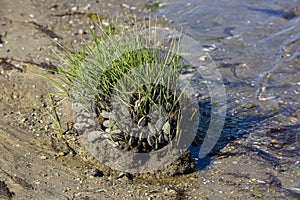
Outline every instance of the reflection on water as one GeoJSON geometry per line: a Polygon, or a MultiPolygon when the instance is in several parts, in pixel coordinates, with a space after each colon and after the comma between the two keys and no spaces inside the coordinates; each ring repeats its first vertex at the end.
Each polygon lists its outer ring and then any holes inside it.
{"type": "MultiPolygon", "coordinates": [[[[275,137],[277,142],[286,144],[279,147],[286,157],[294,157],[299,156],[296,136],[300,129],[299,121],[300,115],[300,38],[300,6],[298,0],[285,1],[281,0],[270,1],[246,0],[192,0],[188,1],[174,0],[169,5],[158,10],[158,15],[165,15],[175,22],[171,25],[178,29],[184,27],[193,38],[197,40],[204,46],[217,46],[210,53],[222,75],[227,94],[228,112],[225,127],[216,149],[220,149],[229,142],[245,136],[250,132],[254,132],[258,130],[266,130],[259,136],[266,138],[275,137]],[[282,132],[269,130],[275,129],[286,130],[288,137],[282,137],[282,132]],[[291,147],[296,147],[296,151],[287,151],[291,147]]],[[[270,147],[269,151],[277,152],[270,147]]]]}

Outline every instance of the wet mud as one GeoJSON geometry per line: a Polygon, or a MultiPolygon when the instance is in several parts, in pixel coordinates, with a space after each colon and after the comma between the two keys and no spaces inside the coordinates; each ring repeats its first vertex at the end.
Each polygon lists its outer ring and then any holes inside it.
{"type": "Polygon", "coordinates": [[[300,65],[299,60],[300,34],[299,2],[295,1],[237,1],[218,1],[214,0],[199,2],[195,0],[187,2],[178,0],[161,2],[160,6],[148,7],[143,1],[73,1],[12,1],[2,0],[0,8],[0,150],[0,199],[279,199],[300,199],[300,163],[299,159],[300,145],[300,65]],[[207,116],[199,127],[200,134],[191,149],[192,156],[198,164],[198,171],[181,174],[180,164],[186,164],[185,160],[178,160],[169,171],[174,171],[170,174],[157,173],[128,175],[110,169],[93,158],[81,142],[73,126],[73,115],[70,102],[58,96],[54,98],[61,125],[64,131],[60,133],[53,119],[53,105],[47,94],[56,90],[44,76],[57,77],[51,71],[62,64],[52,50],[60,51],[57,41],[69,46],[78,46],[88,38],[88,32],[98,19],[106,23],[112,18],[137,15],[138,20],[150,16],[157,16],[160,25],[177,29],[184,28],[188,29],[188,34],[201,43],[203,48],[214,47],[209,52],[222,76],[227,96],[227,111],[224,128],[218,142],[212,152],[202,159],[196,157],[209,124],[210,108],[207,96],[203,96],[201,115],[207,116]]]}

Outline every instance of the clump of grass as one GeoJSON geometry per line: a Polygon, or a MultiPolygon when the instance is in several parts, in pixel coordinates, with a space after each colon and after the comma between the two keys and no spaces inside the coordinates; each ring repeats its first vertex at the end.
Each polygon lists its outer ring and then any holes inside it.
{"type": "MultiPolygon", "coordinates": [[[[91,33],[92,43],[88,42],[79,48],[68,49],[64,47],[64,52],[60,57],[63,61],[65,65],[56,71],[64,77],[58,81],[54,81],[55,84],[65,96],[70,97],[74,94],[78,95],[80,101],[88,107],[93,103],[97,108],[98,113],[102,110],[110,111],[113,109],[112,100],[112,96],[124,107],[130,111],[132,120],[136,123],[143,117],[150,113],[150,106],[158,106],[158,110],[165,110],[168,117],[174,120],[170,124],[176,128],[178,124],[176,124],[180,117],[175,115],[179,115],[179,100],[184,91],[177,86],[178,73],[180,69],[178,52],[181,43],[174,38],[169,38],[167,45],[162,46],[157,38],[156,28],[147,27],[144,25],[128,31],[123,28],[118,29],[112,25],[106,30],[100,27],[101,34],[91,33]]],[[[130,119],[118,119],[126,121],[130,119]]]]}
{"type": "MultiPolygon", "coordinates": [[[[111,25],[107,31],[100,27],[102,34],[91,33],[92,40],[92,44],[87,44],[77,48],[69,49],[64,47],[64,54],[58,55],[64,62],[65,66],[58,69],[56,72],[63,75],[65,79],[60,79],[60,81],[55,81],[56,85],[65,96],[71,97],[72,92],[78,94],[83,102],[87,103],[95,100],[106,104],[104,109],[109,109],[108,103],[112,92],[116,89],[116,84],[121,77],[127,76],[127,72],[134,68],[146,65],[150,66],[149,70],[159,67],[161,72],[156,78],[156,80],[149,80],[152,84],[157,85],[161,79],[171,79],[164,82],[170,82],[174,77],[173,71],[179,71],[177,51],[179,47],[174,43],[170,44],[169,50],[165,52],[159,49],[149,48],[141,48],[142,46],[149,47],[153,44],[146,44],[150,41],[138,32],[143,28],[143,26],[127,34],[125,29],[115,30],[111,25]],[[172,66],[172,70],[162,70],[172,66]],[[66,90],[67,87],[72,90],[66,90]]],[[[146,73],[141,71],[137,76],[143,79],[149,78],[146,73]]]]}

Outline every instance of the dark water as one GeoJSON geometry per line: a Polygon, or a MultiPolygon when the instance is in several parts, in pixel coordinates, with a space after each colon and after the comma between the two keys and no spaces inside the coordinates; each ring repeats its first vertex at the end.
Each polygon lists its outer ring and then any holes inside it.
{"type": "MultiPolygon", "coordinates": [[[[299,61],[300,55],[300,2],[296,0],[287,1],[229,0],[194,0],[186,1],[176,0],[171,2],[166,6],[157,10],[159,16],[165,15],[175,22],[171,25],[179,30],[183,28],[191,37],[200,42],[203,47],[216,47],[210,53],[222,76],[226,90],[227,100],[227,114],[223,131],[215,150],[217,151],[230,142],[243,137],[248,137],[249,133],[256,132],[255,136],[262,138],[261,140],[275,139],[282,144],[279,150],[285,152],[285,158],[297,163],[300,147],[300,65],[299,61]],[[289,151],[286,149],[294,149],[289,151]]],[[[210,156],[199,162],[202,168],[209,164],[210,156]]],[[[198,148],[194,148],[194,153],[197,158],[198,148]]],[[[273,149],[274,156],[278,151],[273,149]]],[[[272,153],[272,147],[268,148],[272,153]]],[[[204,126],[209,125],[204,122],[204,126]]]]}

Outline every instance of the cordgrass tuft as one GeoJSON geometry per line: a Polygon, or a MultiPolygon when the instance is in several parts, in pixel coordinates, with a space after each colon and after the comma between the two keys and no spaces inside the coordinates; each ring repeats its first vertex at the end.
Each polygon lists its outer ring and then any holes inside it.
{"type": "MultiPolygon", "coordinates": [[[[112,104],[117,101],[120,107],[128,110],[131,115],[131,119],[122,119],[122,114],[120,121],[126,121],[131,120],[137,124],[154,109],[161,111],[161,115],[165,115],[172,127],[173,132],[179,127],[180,115],[180,108],[179,101],[182,96],[184,89],[179,87],[178,81],[178,77],[182,67],[178,53],[180,46],[180,41],[178,41],[178,36],[171,37],[166,44],[161,44],[159,38],[159,33],[155,32],[157,28],[148,26],[144,24],[142,26],[133,28],[129,31],[124,27],[120,28],[112,25],[108,26],[106,29],[99,25],[100,34],[95,32],[91,32],[91,41],[87,41],[83,46],[75,48],[70,48],[62,47],[64,52],[57,55],[63,61],[64,65],[56,70],[56,73],[63,75],[61,79],[52,81],[64,97],[74,98],[74,93],[80,101],[90,109],[92,104],[98,114],[103,110],[112,112],[114,108],[112,104]]],[[[169,136],[170,140],[174,137],[174,134],[169,136]]]]}

